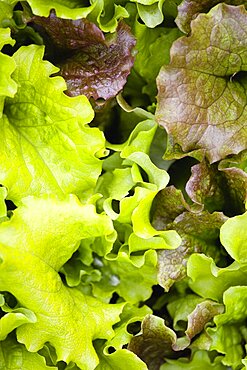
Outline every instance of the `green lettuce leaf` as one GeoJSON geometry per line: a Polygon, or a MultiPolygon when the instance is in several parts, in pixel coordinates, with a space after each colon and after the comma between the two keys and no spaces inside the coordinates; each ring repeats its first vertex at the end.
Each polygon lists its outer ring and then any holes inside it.
{"type": "Polygon", "coordinates": [[[0,224],[0,241],[1,271],[0,290],[9,292],[15,296],[20,306],[32,311],[36,317],[37,321],[19,326],[16,331],[18,341],[24,344],[31,353],[40,350],[47,341],[56,349],[58,361],[62,360],[68,363],[72,361],[84,369],[93,369],[99,362],[91,340],[98,338],[111,338],[114,333],[112,327],[118,320],[124,304],[109,305],[84,294],[75,288],[69,288],[64,285],[58,273],[61,267],[78,247],[80,239],[95,236],[112,234],[113,228],[111,221],[106,215],[97,215],[94,204],[81,205],[75,196],[70,196],[63,200],[47,196],[42,198],[29,197],[24,199],[21,206],[15,210],[10,220],[0,224]]]}
{"type": "Polygon", "coordinates": [[[27,351],[24,345],[17,343],[13,335],[4,340],[0,342],[0,369],[11,370],[56,370],[58,367],[51,367],[46,365],[44,357],[43,357],[36,353],[32,353],[27,351]]]}
{"type": "Polygon", "coordinates": [[[108,348],[113,347],[116,349],[121,349],[125,344],[129,343],[134,334],[139,331],[139,325],[146,315],[152,314],[151,308],[143,304],[141,307],[127,303],[124,307],[122,312],[120,315],[120,321],[114,325],[114,330],[115,334],[113,338],[107,341],[108,348]]]}
{"type": "Polygon", "coordinates": [[[67,94],[71,96],[76,96],[82,94],[86,95],[88,98],[92,97],[96,100],[102,98],[106,100],[116,96],[126,83],[126,79],[134,63],[134,58],[132,55],[132,50],[135,44],[135,40],[131,33],[129,26],[122,22],[118,26],[116,34],[106,39],[102,31],[93,23],[85,19],[78,19],[76,21],[58,18],[53,11],[48,18],[35,16],[30,19],[33,25],[41,27],[41,33],[45,32],[44,41],[48,43],[48,46],[52,51],[54,62],[60,69],[59,73],[65,80],[67,84],[67,94]]]}
{"type": "Polygon", "coordinates": [[[67,97],[63,92],[66,88],[65,82],[59,77],[48,77],[58,69],[48,62],[42,60],[44,50],[41,46],[31,45],[19,49],[12,57],[17,65],[12,77],[18,85],[18,90],[13,98],[6,98],[3,116],[0,123],[2,144],[0,154],[1,183],[9,189],[9,196],[15,203],[28,194],[37,195],[45,193],[74,193],[85,199],[92,192],[101,170],[101,164],[99,158],[104,152],[104,139],[102,134],[98,129],[85,126],[93,117],[93,111],[87,99],[83,96],[72,98],[67,97]]]}
{"type": "Polygon", "coordinates": [[[34,323],[37,321],[35,316],[33,312],[27,309],[23,308],[10,308],[5,302],[4,295],[0,295],[0,300],[1,300],[0,304],[2,311],[7,314],[4,314],[0,319],[0,341],[5,340],[8,334],[18,327],[26,323],[34,323]]]}
{"type": "Polygon", "coordinates": [[[247,266],[247,247],[246,236],[245,232],[247,223],[247,211],[242,215],[236,216],[231,218],[227,220],[225,224],[222,226],[220,235],[221,241],[227,251],[231,257],[241,264],[247,266]]]}
{"type": "MultiPolygon", "coordinates": [[[[3,112],[5,97],[11,97],[13,98],[17,90],[17,86],[16,82],[12,78],[12,74],[16,68],[16,64],[14,60],[10,57],[0,52],[0,77],[1,75],[0,82],[0,119],[2,118],[3,112]]],[[[12,45],[16,42],[10,37],[10,29],[6,29],[0,28],[0,51],[4,45],[8,44],[12,45]]]]}
{"type": "Polygon", "coordinates": [[[0,223],[2,218],[3,220],[7,215],[7,209],[6,205],[5,200],[7,196],[7,192],[6,188],[2,187],[0,187],[0,223]]]}
{"type": "Polygon", "coordinates": [[[240,72],[246,71],[246,56],[244,43],[246,39],[243,35],[247,32],[246,11],[243,6],[235,7],[223,4],[219,4],[206,15],[202,14],[192,23],[192,31],[190,36],[181,38],[174,43],[171,52],[171,61],[169,65],[162,68],[157,80],[158,88],[158,102],[156,116],[159,123],[164,126],[172,139],[173,145],[179,144],[184,152],[190,152],[194,150],[200,150],[201,154],[205,154],[211,163],[223,158],[230,154],[236,154],[246,148],[245,122],[246,110],[246,94],[245,90],[246,80],[245,75],[240,72]]]}
{"type": "Polygon", "coordinates": [[[110,370],[108,369],[117,370],[125,370],[127,365],[129,370],[147,370],[146,364],[142,361],[141,361],[139,357],[132,352],[126,349],[119,349],[113,352],[114,353],[109,353],[107,349],[102,345],[102,341],[98,341],[95,345],[97,352],[99,355],[100,363],[95,370],[110,370]]]}
{"type": "MultiPolygon", "coordinates": [[[[221,0],[183,0],[181,4],[178,7],[178,15],[176,19],[176,23],[181,31],[185,33],[189,33],[190,31],[190,24],[192,20],[196,18],[196,16],[200,13],[204,13],[208,12],[211,8],[218,4],[222,2],[221,0]]],[[[241,4],[247,5],[247,2],[244,0],[225,0],[224,3],[231,5],[243,5],[241,4]]]]}
{"type": "Polygon", "coordinates": [[[213,259],[202,254],[193,253],[189,258],[187,265],[187,274],[191,279],[189,284],[192,290],[198,294],[203,297],[212,299],[217,301],[222,302],[223,296],[224,291],[233,286],[242,285],[246,284],[247,273],[247,269],[244,267],[240,267],[238,263],[234,262],[228,267],[222,268],[217,267],[213,259]]]}
{"type": "Polygon", "coordinates": [[[55,10],[58,17],[69,19],[73,19],[88,18],[98,25],[105,32],[114,32],[118,25],[118,21],[123,18],[127,18],[129,15],[125,8],[118,4],[116,4],[114,0],[92,0],[88,6],[83,6],[80,0],[65,1],[63,0],[55,0],[52,4],[47,0],[41,2],[36,0],[28,0],[34,14],[41,16],[48,17],[51,10],[55,10]]]}
{"type": "Polygon", "coordinates": [[[147,27],[153,28],[161,24],[164,18],[163,11],[162,7],[165,0],[132,0],[130,1],[136,2],[138,12],[140,17],[144,23],[147,27]]]}
{"type": "Polygon", "coordinates": [[[247,286],[235,286],[226,290],[223,296],[223,300],[225,307],[225,312],[219,315],[217,315],[214,319],[217,328],[208,328],[207,331],[212,338],[212,343],[210,348],[219,352],[225,354],[223,361],[222,359],[223,364],[230,366],[234,369],[238,368],[242,362],[244,352],[242,343],[247,341],[242,337],[240,327],[242,323],[244,327],[247,313],[246,305],[247,301],[247,286]]]}
{"type": "Polygon", "coordinates": [[[131,302],[132,304],[144,301],[149,298],[152,292],[152,286],[157,284],[157,256],[154,250],[146,251],[142,259],[141,264],[139,267],[130,259],[128,251],[123,249],[119,251],[117,257],[112,260],[106,260],[102,261],[102,267],[98,269],[101,273],[101,279],[92,283],[93,287],[93,295],[99,299],[105,298],[107,302],[115,291],[120,297],[124,298],[127,302],[131,302]]]}
{"type": "Polygon", "coordinates": [[[169,63],[170,57],[170,49],[173,42],[181,35],[177,28],[164,28],[166,27],[150,28],[147,27],[136,19],[132,28],[137,41],[136,46],[137,53],[134,65],[134,70],[143,78],[146,83],[141,92],[148,94],[153,102],[155,99],[156,94],[157,96],[156,78],[162,65],[169,63]],[[153,68],[150,68],[151,64],[153,68]]]}

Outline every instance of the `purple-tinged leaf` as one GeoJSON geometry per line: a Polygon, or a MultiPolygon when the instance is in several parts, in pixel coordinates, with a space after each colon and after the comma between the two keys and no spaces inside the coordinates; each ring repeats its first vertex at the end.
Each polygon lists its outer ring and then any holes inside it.
{"type": "Polygon", "coordinates": [[[210,322],[214,317],[224,312],[224,305],[218,303],[210,300],[206,300],[197,304],[195,308],[188,316],[188,321],[187,328],[185,332],[185,336],[178,339],[175,345],[172,346],[175,351],[180,351],[186,349],[190,344],[192,339],[198,334],[202,332],[206,324],[210,322]]]}
{"type": "Polygon", "coordinates": [[[128,25],[123,22],[119,23],[116,33],[107,37],[104,34],[95,24],[85,19],[71,20],[58,18],[53,11],[48,18],[35,16],[32,19],[33,26],[39,29],[40,33],[44,36],[44,40],[48,48],[48,52],[52,51],[54,62],[60,69],[59,75],[63,77],[67,84],[67,94],[71,96],[84,95],[95,100],[100,99],[109,99],[116,96],[123,88],[134,62],[134,57],[132,51],[135,45],[135,40],[128,25]]]}
{"type": "Polygon", "coordinates": [[[247,81],[244,73],[247,69],[247,14],[244,6],[237,7],[220,4],[206,14],[200,14],[192,23],[192,31],[190,36],[178,39],[173,45],[171,51],[171,61],[169,65],[162,68],[157,80],[158,88],[158,101],[156,116],[158,122],[165,127],[174,144],[180,145],[183,152],[189,152],[198,150],[207,157],[210,163],[220,160],[231,154],[237,154],[247,147],[246,122],[247,117],[246,98],[246,89],[247,81]]]}
{"type": "Polygon", "coordinates": [[[224,181],[222,173],[218,171],[217,167],[214,165],[209,165],[207,161],[204,161],[200,163],[195,165],[190,169],[192,174],[189,180],[186,185],[186,191],[192,201],[198,204],[203,204],[210,212],[216,210],[222,209],[224,202],[223,181],[224,181]]]}
{"type": "Polygon", "coordinates": [[[30,20],[36,27],[39,26],[40,32],[49,37],[55,47],[66,50],[78,50],[86,46],[100,43],[104,44],[105,38],[103,32],[93,23],[84,18],[83,19],[73,20],[58,18],[53,10],[48,17],[33,16],[30,20]]]}
{"type": "Polygon", "coordinates": [[[247,199],[247,151],[245,150],[240,154],[224,160],[219,163],[219,170],[223,172],[225,176],[228,188],[235,205],[240,214],[245,211],[245,203],[247,199]]]}
{"type": "Polygon", "coordinates": [[[173,351],[172,346],[175,345],[177,338],[175,332],[164,324],[164,320],[159,317],[152,315],[147,315],[144,319],[142,323],[142,333],[132,338],[128,347],[128,349],[138,355],[147,365],[149,369],[155,370],[159,370],[161,365],[164,361],[164,357],[171,355],[173,351]]]}
{"type": "Polygon", "coordinates": [[[186,271],[187,261],[191,254],[203,252],[213,256],[217,261],[220,255],[220,249],[217,248],[217,243],[219,236],[219,232],[220,228],[227,218],[220,212],[215,212],[211,214],[207,211],[203,211],[203,205],[195,204],[191,206],[186,202],[181,191],[172,186],[170,186],[161,191],[157,197],[152,222],[155,228],[161,230],[176,230],[180,235],[182,242],[178,248],[173,250],[163,250],[158,252],[158,283],[168,292],[173,283],[186,277],[186,271]]]}

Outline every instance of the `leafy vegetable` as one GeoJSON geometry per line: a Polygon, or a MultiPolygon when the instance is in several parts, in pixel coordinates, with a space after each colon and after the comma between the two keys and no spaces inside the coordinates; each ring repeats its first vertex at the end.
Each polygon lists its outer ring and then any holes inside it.
{"type": "Polygon", "coordinates": [[[0,368],[10,370],[54,369],[59,370],[138,370],[195,369],[238,370],[246,367],[247,332],[246,325],[247,310],[246,195],[247,146],[245,129],[246,113],[246,1],[149,0],[29,1],[0,0],[0,335],[0,368]]]}

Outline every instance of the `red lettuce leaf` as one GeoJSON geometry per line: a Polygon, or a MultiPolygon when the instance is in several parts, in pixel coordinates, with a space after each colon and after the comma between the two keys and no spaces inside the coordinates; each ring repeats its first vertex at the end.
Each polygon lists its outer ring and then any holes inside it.
{"type": "Polygon", "coordinates": [[[156,113],[156,117],[159,123],[166,128],[167,132],[172,138],[172,142],[181,146],[184,153],[199,150],[207,157],[210,163],[220,160],[231,154],[237,154],[247,147],[246,122],[247,113],[246,102],[246,89],[247,81],[245,73],[247,69],[247,40],[246,36],[247,30],[247,13],[243,6],[235,7],[220,3],[207,14],[200,14],[192,23],[192,31],[190,36],[178,39],[173,45],[171,51],[171,61],[169,65],[162,68],[158,77],[158,103],[156,113]]]}
{"type": "Polygon", "coordinates": [[[134,57],[132,51],[135,45],[135,40],[128,25],[123,22],[119,23],[116,33],[107,37],[104,34],[95,24],[86,19],[72,20],[58,18],[53,11],[48,18],[45,17],[33,16],[31,20],[34,27],[43,35],[44,41],[48,47],[48,53],[52,51],[55,64],[60,68],[59,74],[64,78],[67,84],[67,94],[71,96],[75,96],[83,94],[96,100],[101,98],[106,100],[116,96],[123,88],[134,62],[134,57]]]}

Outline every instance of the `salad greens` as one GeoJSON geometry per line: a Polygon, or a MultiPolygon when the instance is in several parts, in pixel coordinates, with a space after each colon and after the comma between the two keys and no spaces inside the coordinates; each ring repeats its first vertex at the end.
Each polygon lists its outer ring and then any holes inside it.
{"type": "Polygon", "coordinates": [[[247,147],[246,124],[247,20],[246,1],[193,0],[57,0],[52,2],[45,0],[0,0],[0,327],[0,370],[109,370],[230,369],[234,370],[247,369],[247,244],[246,240],[247,220],[247,147]]]}

